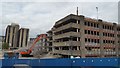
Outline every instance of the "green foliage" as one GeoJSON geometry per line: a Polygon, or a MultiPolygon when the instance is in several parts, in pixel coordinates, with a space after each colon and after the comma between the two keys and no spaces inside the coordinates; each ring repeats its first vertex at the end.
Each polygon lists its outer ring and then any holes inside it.
{"type": "Polygon", "coordinates": [[[9,49],[9,44],[7,43],[3,43],[2,45],[2,49],[9,49]]]}

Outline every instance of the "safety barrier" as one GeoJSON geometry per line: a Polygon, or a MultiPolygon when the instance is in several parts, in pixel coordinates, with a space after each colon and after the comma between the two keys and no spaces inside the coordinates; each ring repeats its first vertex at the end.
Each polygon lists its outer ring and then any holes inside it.
{"type": "Polygon", "coordinates": [[[28,65],[33,68],[34,67],[40,67],[44,68],[49,67],[54,67],[52,66],[57,67],[80,67],[78,68],[83,67],[91,67],[89,68],[95,67],[93,68],[97,67],[98,68],[99,67],[104,68],[102,67],[108,68],[106,67],[111,68],[109,67],[114,68],[119,68],[120,64],[120,62],[118,58],[71,58],[73,59],[67,58],[61,58],[59,59],[3,59],[2,62],[2,68],[4,68],[8,67],[8,68],[12,67],[16,64],[24,64],[28,65]]]}

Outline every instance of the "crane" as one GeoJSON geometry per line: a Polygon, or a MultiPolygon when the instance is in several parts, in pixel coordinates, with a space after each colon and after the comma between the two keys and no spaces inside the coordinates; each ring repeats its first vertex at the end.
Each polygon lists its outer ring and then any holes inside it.
{"type": "Polygon", "coordinates": [[[46,38],[46,34],[42,34],[38,36],[35,40],[30,48],[26,51],[21,51],[20,54],[22,57],[31,57],[33,55],[30,55],[32,51],[32,50],[37,42],[42,38],[46,38]]]}

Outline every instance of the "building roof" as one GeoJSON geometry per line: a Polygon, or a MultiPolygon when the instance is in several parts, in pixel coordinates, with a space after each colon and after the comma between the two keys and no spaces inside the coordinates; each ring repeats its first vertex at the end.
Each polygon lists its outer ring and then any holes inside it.
{"type": "MultiPolygon", "coordinates": [[[[86,21],[97,22],[101,20],[103,24],[109,25],[113,26],[111,25],[114,25],[114,22],[111,22],[105,21],[101,19],[97,19],[86,17],[82,15],[68,14],[70,15],[68,15],[65,17],[59,20],[54,24],[56,24],[61,21],[62,21],[70,17],[70,18],[77,17],[84,17],[84,18],[86,21]]],[[[116,24],[118,25],[117,22],[116,24]]],[[[119,23],[119,25],[120,25],[120,24],[119,23]]]]}
{"type": "Polygon", "coordinates": [[[20,28],[21,31],[21,29],[25,29],[29,30],[29,28],[20,28]]]}

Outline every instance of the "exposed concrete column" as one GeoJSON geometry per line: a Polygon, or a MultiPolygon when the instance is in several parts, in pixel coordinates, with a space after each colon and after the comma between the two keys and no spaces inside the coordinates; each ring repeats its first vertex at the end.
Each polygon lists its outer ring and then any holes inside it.
{"type": "Polygon", "coordinates": [[[69,45],[69,50],[71,50],[71,47],[69,45]]]}
{"type": "Polygon", "coordinates": [[[78,19],[76,23],[78,24],[78,19]]]}
{"type": "MultiPolygon", "coordinates": [[[[54,37],[54,30],[52,31],[53,35],[52,33],[52,40],[53,38],[52,44],[56,43],[53,41],[55,40],[54,37]]],[[[53,54],[55,50],[54,48],[55,48],[53,44],[52,46],[52,50],[53,54]]]]}
{"type": "Polygon", "coordinates": [[[14,41],[11,41],[14,39],[12,39],[14,35],[13,32],[13,27],[11,27],[10,30],[9,37],[10,35],[9,40],[9,44],[11,44],[11,47],[14,47],[14,41]]]}
{"type": "Polygon", "coordinates": [[[10,28],[8,26],[6,30],[5,42],[8,43],[8,38],[9,34],[8,36],[10,28]]]}
{"type": "Polygon", "coordinates": [[[24,40],[23,38],[23,43],[22,47],[26,47],[26,43],[25,45],[26,41],[26,31],[28,30],[23,29],[24,32],[23,35],[24,40]]]}
{"type": "Polygon", "coordinates": [[[118,42],[117,29],[117,24],[115,23],[113,23],[114,27],[113,25],[115,39],[115,50],[117,58],[119,55],[118,48],[118,44],[119,46],[118,42]]]}
{"type": "Polygon", "coordinates": [[[79,46],[77,46],[77,50],[79,50],[79,46]]]}
{"type": "Polygon", "coordinates": [[[53,54],[54,52],[54,46],[52,44],[52,48],[51,46],[52,49],[53,54]]]}
{"type": "Polygon", "coordinates": [[[79,29],[77,29],[77,32],[79,32],[79,29]]]}
{"type": "Polygon", "coordinates": [[[59,50],[62,50],[61,46],[60,48],[59,46],[59,50]]]}
{"type": "Polygon", "coordinates": [[[14,35],[15,33],[14,38],[14,46],[16,49],[17,45],[18,35],[19,25],[16,25],[15,28],[14,35]]]}
{"type": "Polygon", "coordinates": [[[100,43],[100,57],[104,57],[104,52],[103,41],[102,36],[103,38],[103,27],[102,20],[98,20],[99,24],[99,28],[100,32],[99,30],[100,43]]]}
{"type": "Polygon", "coordinates": [[[79,40],[78,36],[77,38],[77,42],[79,40]]]}
{"type": "Polygon", "coordinates": [[[81,39],[80,43],[81,49],[80,48],[81,52],[81,57],[84,58],[85,58],[86,53],[85,50],[85,39],[84,34],[85,36],[84,31],[84,16],[81,15],[80,18],[80,33],[81,39]]]}
{"type": "Polygon", "coordinates": [[[22,29],[20,32],[20,36],[19,41],[20,39],[19,44],[19,48],[20,48],[22,44],[21,45],[22,40],[21,42],[22,36],[21,38],[22,33],[22,29]]]}

